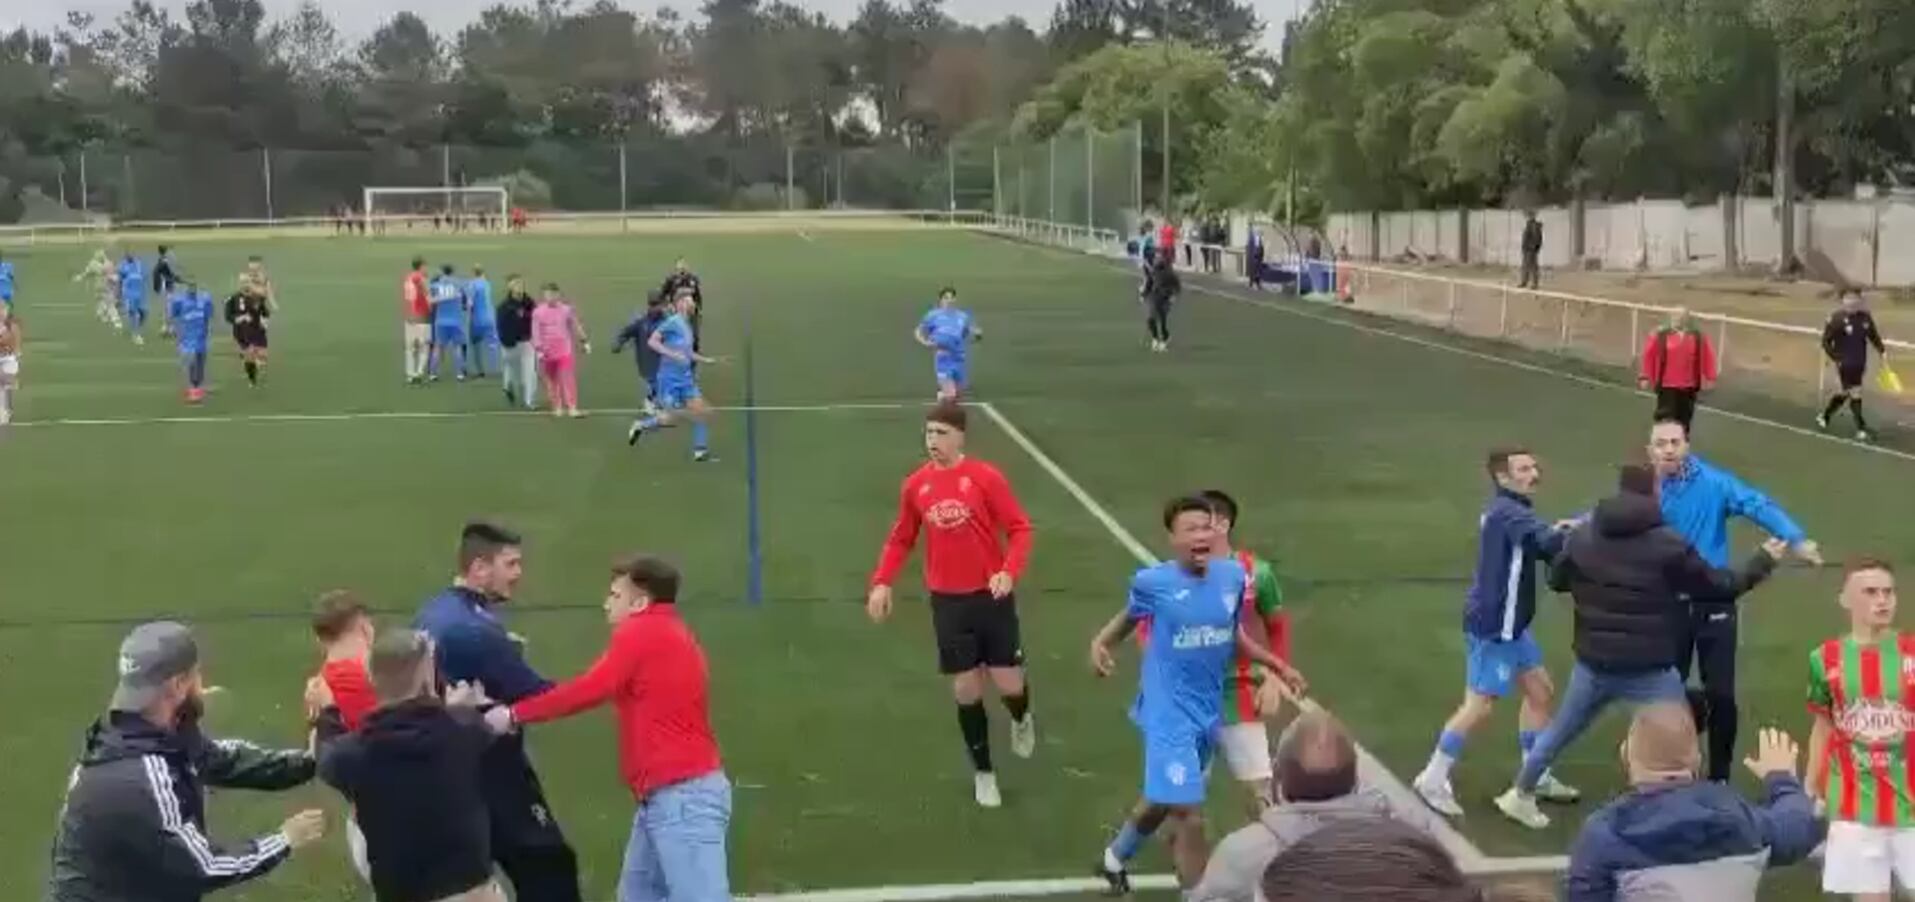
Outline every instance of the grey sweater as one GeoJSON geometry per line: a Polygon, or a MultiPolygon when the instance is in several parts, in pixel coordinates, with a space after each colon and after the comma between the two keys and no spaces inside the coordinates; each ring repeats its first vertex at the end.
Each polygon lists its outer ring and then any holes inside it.
{"type": "Polygon", "coordinates": [[[1265,811],[1260,820],[1229,834],[1214,849],[1200,884],[1190,893],[1193,902],[1255,902],[1263,875],[1273,858],[1306,836],[1334,822],[1351,819],[1391,818],[1427,831],[1432,814],[1424,811],[1400,812],[1394,809],[1381,791],[1361,785],[1352,794],[1328,801],[1279,804],[1265,811]]]}

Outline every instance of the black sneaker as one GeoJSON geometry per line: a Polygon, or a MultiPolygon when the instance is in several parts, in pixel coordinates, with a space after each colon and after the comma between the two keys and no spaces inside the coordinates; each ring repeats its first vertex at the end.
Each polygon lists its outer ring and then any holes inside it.
{"type": "Polygon", "coordinates": [[[694,451],[692,458],[693,462],[700,463],[717,463],[719,459],[715,454],[708,450],[694,451]]]}
{"type": "Polygon", "coordinates": [[[642,425],[642,421],[635,420],[628,430],[627,441],[629,446],[636,446],[645,433],[645,430],[642,425]]]}
{"type": "Polygon", "coordinates": [[[1105,895],[1114,897],[1127,896],[1131,894],[1132,888],[1127,870],[1120,869],[1114,871],[1107,868],[1101,859],[1094,867],[1094,874],[1106,881],[1107,885],[1105,895]]]}

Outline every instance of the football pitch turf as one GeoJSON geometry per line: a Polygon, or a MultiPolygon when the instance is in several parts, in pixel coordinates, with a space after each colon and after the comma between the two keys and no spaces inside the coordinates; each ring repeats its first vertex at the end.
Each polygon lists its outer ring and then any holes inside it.
{"type": "MultiPolygon", "coordinates": [[[[1563,363],[1298,303],[1192,289],[1176,314],[1174,352],[1147,354],[1132,274],[1109,262],[960,231],[618,237],[442,237],[191,243],[182,265],[224,293],[248,253],[264,253],[281,296],[266,387],[249,391],[224,331],[216,330],[211,399],[187,410],[169,343],[133,347],[94,320],[88,294],[68,281],[86,251],[69,245],[7,252],[22,271],[23,421],[0,436],[0,663],[11,706],[0,742],[0,897],[37,894],[63,789],[83,730],[111,692],[115,644],[132,621],[168,614],[196,624],[207,658],[213,731],[282,745],[303,741],[300,686],[317,664],[304,616],[319,591],[351,586],[397,625],[450,577],[458,525],[485,515],[527,534],[528,574],[507,614],[535,666],[554,679],[580,670],[601,650],[606,630],[598,609],[611,557],[638,548],[669,555],[688,575],[683,606],[712,658],[716,726],[737,792],[731,868],[740,893],[1081,877],[1136,793],[1139,747],[1124,713],[1135,684],[1134,653],[1109,682],[1088,674],[1087,639],[1119,603],[1138,559],[1131,539],[1159,548],[1158,506],[1171,494],[1215,485],[1243,502],[1240,543],[1277,559],[1312,692],[1398,775],[1414,774],[1461,687],[1460,607],[1470,569],[1488,445],[1527,442],[1544,459],[1544,515],[1572,515],[1609,491],[1615,463],[1641,453],[1649,403],[1630,392],[1543,372],[1563,363]],[[862,614],[863,583],[894,512],[898,482],[920,460],[919,413],[932,392],[930,361],[909,334],[940,285],[956,284],[987,335],[974,350],[972,452],[1004,468],[1037,525],[1036,556],[1019,590],[1042,744],[1031,762],[1010,757],[1001,709],[992,708],[1005,808],[977,810],[944,681],[938,677],[914,560],[893,622],[873,627],[862,614]],[[408,388],[400,383],[397,283],[411,256],[560,284],[581,308],[597,352],[581,362],[582,421],[506,412],[496,382],[408,388]],[[691,464],[683,429],[624,445],[624,415],[639,399],[631,359],[608,354],[610,337],[681,254],[704,276],[708,351],[733,358],[705,372],[718,464],[691,464]],[[754,458],[765,600],[747,600],[754,458]]],[[[1698,451],[1773,493],[1835,557],[1864,551],[1906,556],[1911,461],[1764,423],[1773,408],[1751,398],[1741,419],[1705,412],[1697,423],[1698,451]]],[[[1746,735],[1771,722],[1807,738],[1802,701],[1810,645],[1841,630],[1833,573],[1789,568],[1748,602],[1741,675],[1746,735]]],[[[580,853],[590,899],[610,898],[633,805],[616,777],[610,713],[534,728],[530,742],[556,812],[580,853]]],[[[1476,735],[1455,779],[1469,816],[1457,826],[1488,856],[1559,855],[1595,801],[1559,811],[1555,827],[1533,834],[1502,821],[1488,801],[1511,779],[1517,753],[1513,705],[1476,735]]],[[[335,821],[325,846],[223,899],[280,900],[360,898],[335,821]]],[[[309,804],[342,807],[318,786],[283,796],[220,792],[210,807],[215,837],[242,838],[309,804]]],[[[1618,714],[1568,750],[1557,772],[1598,801],[1619,788],[1618,714]]],[[[1568,667],[1568,604],[1545,597],[1537,627],[1559,681],[1568,667]]],[[[1241,824],[1236,798],[1217,776],[1212,836],[1241,824]]],[[[1811,898],[1797,875],[1775,882],[1772,898],[1811,898]]],[[[1167,857],[1153,846],[1139,869],[1164,871],[1167,857]]],[[[1738,529],[1739,555],[1758,537],[1738,529]]]]}

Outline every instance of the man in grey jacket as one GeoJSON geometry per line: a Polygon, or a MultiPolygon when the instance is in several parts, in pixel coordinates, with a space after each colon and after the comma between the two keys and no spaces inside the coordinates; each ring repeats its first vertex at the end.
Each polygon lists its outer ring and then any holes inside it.
{"type": "Polygon", "coordinates": [[[1323,826],[1347,820],[1388,817],[1428,833],[1434,816],[1420,808],[1407,811],[1395,809],[1378,789],[1359,786],[1356,747],[1342,724],[1321,709],[1305,711],[1286,729],[1279,741],[1275,763],[1277,804],[1265,810],[1258,821],[1225,837],[1214,850],[1199,884],[1189,897],[1198,902],[1249,902],[1257,898],[1257,889],[1270,862],[1283,851],[1323,826]]]}

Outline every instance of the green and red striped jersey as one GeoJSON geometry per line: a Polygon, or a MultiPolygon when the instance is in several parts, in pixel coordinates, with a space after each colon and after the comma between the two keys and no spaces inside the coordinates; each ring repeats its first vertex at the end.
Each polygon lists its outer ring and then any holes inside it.
{"type": "Polygon", "coordinates": [[[1915,827],[1915,755],[1911,755],[1911,736],[1915,734],[1915,637],[1895,631],[1870,644],[1847,637],[1826,641],[1810,654],[1809,710],[1833,724],[1824,792],[1830,820],[1896,828],[1915,827]]]}
{"type": "MultiPolygon", "coordinates": [[[[1281,588],[1271,563],[1247,551],[1237,551],[1236,557],[1250,577],[1245,593],[1243,609],[1254,610],[1263,621],[1272,625],[1271,635],[1261,637],[1273,653],[1288,661],[1287,636],[1280,640],[1276,634],[1283,601],[1281,588]]],[[[1259,719],[1255,704],[1255,692],[1260,673],[1250,661],[1240,653],[1235,658],[1225,685],[1225,703],[1222,707],[1224,724],[1253,722],[1259,719]]]]}

